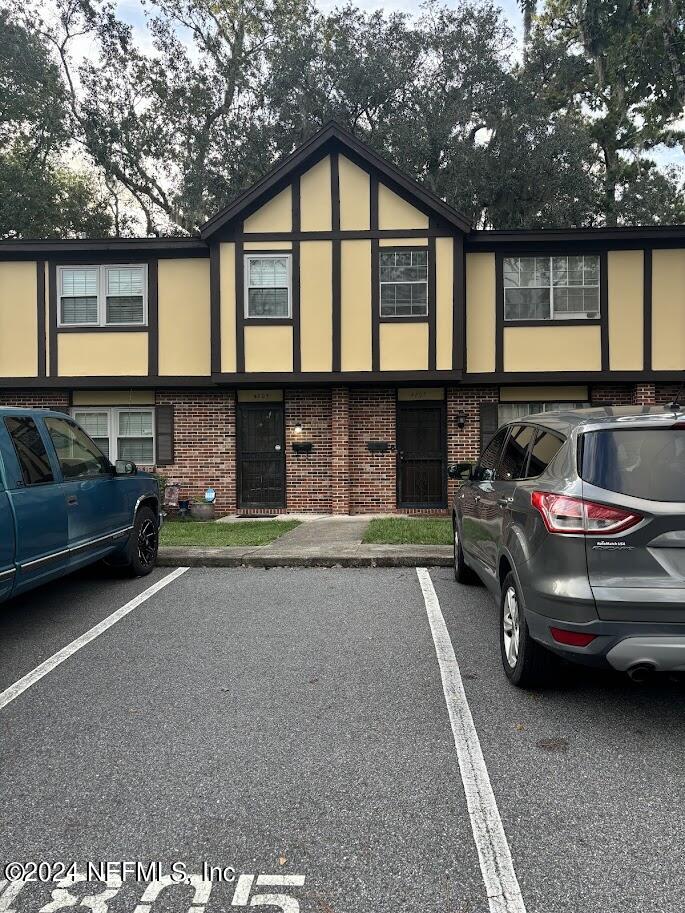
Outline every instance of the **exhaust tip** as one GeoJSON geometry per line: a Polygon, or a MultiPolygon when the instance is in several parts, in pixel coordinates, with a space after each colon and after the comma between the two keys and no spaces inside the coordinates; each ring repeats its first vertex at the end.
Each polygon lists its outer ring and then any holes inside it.
{"type": "Polygon", "coordinates": [[[636,683],[643,683],[652,677],[655,672],[655,667],[652,663],[644,662],[640,662],[635,664],[627,670],[627,674],[632,681],[636,683]]]}

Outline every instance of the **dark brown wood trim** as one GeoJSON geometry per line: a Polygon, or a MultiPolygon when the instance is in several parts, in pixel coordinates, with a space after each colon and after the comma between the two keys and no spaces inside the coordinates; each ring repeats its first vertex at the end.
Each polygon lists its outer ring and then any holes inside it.
{"type": "Polygon", "coordinates": [[[437,349],[437,324],[436,301],[436,247],[435,238],[431,237],[428,244],[428,368],[432,371],[436,369],[437,349]]]}
{"type": "Polygon", "coordinates": [[[211,367],[212,373],[220,372],[222,367],[221,362],[221,288],[220,265],[220,244],[215,243],[210,246],[210,297],[211,367]]]}
{"type": "Polygon", "coordinates": [[[379,244],[377,239],[371,241],[371,286],[372,330],[372,370],[378,372],[380,369],[380,301],[379,266],[379,244]]]}
{"type": "Polygon", "coordinates": [[[685,379],[685,371],[599,371],[561,371],[517,372],[465,373],[460,380],[464,385],[486,383],[514,385],[518,384],[579,383],[625,383],[656,381],[671,382],[679,382],[685,379]]]}
{"type": "Polygon", "coordinates": [[[158,375],[159,349],[159,319],[158,282],[158,259],[152,259],[148,265],[148,373],[152,375],[158,375]]]}
{"type": "MultiPolygon", "coordinates": [[[[374,173],[370,173],[369,188],[370,192],[369,201],[370,208],[369,231],[349,232],[341,232],[340,234],[346,237],[354,237],[361,238],[370,237],[372,238],[384,236],[379,230],[379,187],[378,176],[374,173]]],[[[409,235],[397,234],[394,237],[405,237],[409,235]]],[[[392,233],[388,236],[392,237],[392,233]]]]}
{"type": "Polygon", "coordinates": [[[453,243],[453,322],[452,345],[452,368],[457,371],[462,371],[465,367],[466,337],[466,296],[464,243],[463,236],[459,234],[454,236],[453,243]]]}
{"type": "MultiPolygon", "coordinates": [[[[333,231],[321,230],[309,231],[245,233],[240,235],[244,242],[283,241],[299,240],[304,241],[337,240],[366,240],[375,238],[382,239],[407,238],[416,239],[427,239],[431,237],[454,237],[453,233],[438,229],[376,229],[354,229],[333,231]]],[[[374,214],[370,211],[370,217],[375,218],[374,214]]]]}
{"type": "Polygon", "coordinates": [[[49,339],[49,373],[51,377],[56,377],[58,373],[57,328],[57,300],[56,277],[56,262],[51,260],[48,264],[48,313],[49,325],[48,329],[49,339]]]}
{"type": "Polygon", "coordinates": [[[95,326],[73,326],[57,327],[56,332],[58,335],[67,334],[75,334],[80,333],[85,334],[96,333],[100,334],[117,333],[147,333],[150,335],[150,324],[141,324],[139,325],[127,325],[123,326],[119,325],[95,326]]]}
{"type": "Polygon", "coordinates": [[[652,273],[653,253],[651,248],[646,248],[644,252],[643,281],[643,370],[651,372],[652,366],[652,322],[653,318],[652,307],[652,273]]]}
{"type": "Polygon", "coordinates": [[[338,151],[331,152],[330,162],[331,194],[331,216],[332,214],[331,226],[332,230],[336,232],[340,231],[340,193],[339,170],[339,160],[338,151]]]}
{"type": "MultiPolygon", "coordinates": [[[[210,254],[207,242],[200,239],[184,238],[117,238],[95,239],[54,239],[23,241],[7,240],[0,241],[0,259],[10,258],[14,255],[41,255],[46,259],[53,255],[72,254],[82,256],[92,254],[102,263],[115,262],[107,257],[110,253],[118,261],[125,257],[129,251],[134,254],[165,256],[191,257],[195,256],[206,257],[210,254]]],[[[137,262],[140,257],[134,257],[131,262],[137,262]]]]}
{"type": "Polygon", "coordinates": [[[506,328],[515,327],[548,327],[552,326],[557,327],[580,326],[600,326],[602,322],[601,318],[555,319],[529,320],[504,320],[502,325],[506,328]]]}
{"type": "MultiPolygon", "coordinates": [[[[292,298],[292,321],[282,321],[286,323],[292,322],[293,328],[292,340],[293,348],[293,371],[297,372],[301,370],[301,276],[301,262],[300,241],[294,241],[292,252],[292,288],[291,292],[292,298]]],[[[264,320],[265,325],[270,321],[264,320]]]]}
{"type": "Polygon", "coordinates": [[[37,318],[37,373],[38,377],[46,377],[46,320],[45,297],[45,260],[39,260],[36,264],[36,285],[37,293],[36,304],[37,310],[36,314],[37,318]]]}
{"type": "Polygon", "coordinates": [[[341,301],[341,286],[342,282],[341,267],[341,244],[340,240],[333,240],[332,245],[332,370],[338,373],[341,369],[341,332],[342,328],[341,301]]]}
{"type": "Polygon", "coordinates": [[[429,313],[424,315],[404,316],[379,316],[379,322],[382,323],[396,324],[405,323],[430,323],[429,313]]]}
{"type": "Polygon", "coordinates": [[[291,326],[295,323],[294,314],[295,309],[294,300],[294,287],[293,289],[293,316],[289,317],[257,317],[253,318],[249,317],[244,317],[244,326],[280,326],[284,325],[291,326]]]}
{"type": "Polygon", "coordinates": [[[608,319],[608,258],[606,249],[599,252],[600,260],[600,324],[601,346],[601,371],[609,371],[610,367],[609,334],[608,319]]]}
{"type": "Polygon", "coordinates": [[[503,275],[503,264],[504,254],[500,251],[495,252],[495,302],[496,314],[495,353],[495,368],[497,372],[503,372],[503,367],[504,355],[503,351],[504,333],[504,298],[503,275]]]}
{"type": "Polygon", "coordinates": [[[301,198],[300,175],[298,174],[293,177],[291,185],[291,234],[301,233],[301,198]]]}
{"type": "Polygon", "coordinates": [[[520,244],[582,244],[593,243],[602,245],[615,241],[617,248],[628,242],[637,242],[639,247],[644,247],[645,240],[656,240],[660,245],[663,240],[674,240],[685,244],[685,225],[673,225],[669,226],[645,226],[562,229],[496,230],[472,230],[466,240],[468,250],[481,250],[494,249],[498,246],[512,245],[512,249],[520,250],[520,244]]]}
{"type": "Polygon", "coordinates": [[[245,372],[244,331],[244,257],[243,242],[241,238],[236,238],[235,245],[235,310],[236,326],[236,368],[238,373],[245,372]]]}

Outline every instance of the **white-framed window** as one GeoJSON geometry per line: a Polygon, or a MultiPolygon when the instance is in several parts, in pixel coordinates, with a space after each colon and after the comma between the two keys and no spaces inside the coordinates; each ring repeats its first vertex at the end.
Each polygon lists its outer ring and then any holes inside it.
{"type": "Polygon", "coordinates": [[[245,281],[245,318],[288,319],[292,316],[292,259],[290,254],[260,254],[246,254],[244,259],[245,281]]]}
{"type": "Polygon", "coordinates": [[[128,265],[124,264],[107,265],[59,266],[57,272],[58,326],[63,327],[106,327],[147,325],[147,264],[128,265]]]}
{"type": "Polygon", "coordinates": [[[553,320],[598,318],[600,314],[600,257],[594,255],[511,257],[505,257],[503,263],[504,309],[504,320],[553,320]]]}
{"type": "Polygon", "coordinates": [[[507,422],[518,419],[523,419],[529,415],[549,411],[554,411],[571,410],[590,407],[590,402],[556,402],[546,401],[542,402],[500,403],[498,406],[498,424],[501,425],[507,422]]]}
{"type": "Polygon", "coordinates": [[[151,466],[155,464],[154,411],[153,407],[125,407],[73,407],[70,414],[84,429],[108,458],[113,462],[118,459],[130,460],[141,465],[151,466]]]}
{"type": "Polygon", "coordinates": [[[425,317],[428,313],[428,248],[381,249],[379,251],[380,307],[380,316],[384,318],[401,317],[425,317]]]}

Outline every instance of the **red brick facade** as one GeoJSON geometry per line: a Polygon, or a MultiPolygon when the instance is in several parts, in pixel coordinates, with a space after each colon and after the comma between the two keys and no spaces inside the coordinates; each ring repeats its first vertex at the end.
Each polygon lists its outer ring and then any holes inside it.
{"type": "MultiPolygon", "coordinates": [[[[286,510],[290,512],[353,513],[397,512],[396,387],[336,387],[328,388],[297,388],[284,390],[286,510]],[[388,442],[389,450],[375,453],[367,448],[370,441],[388,442]],[[311,451],[297,454],[292,445],[297,442],[312,443],[311,451]]],[[[209,485],[216,489],[218,515],[237,511],[236,391],[172,389],[156,392],[155,403],[174,405],[174,464],[158,469],[168,480],[180,483],[182,497],[199,497],[209,485]]],[[[446,439],[447,464],[477,459],[480,447],[480,403],[498,401],[499,387],[492,385],[448,387],[445,391],[446,439]]],[[[595,384],[589,391],[593,405],[668,403],[678,392],[678,384],[595,384]]],[[[0,405],[50,408],[66,412],[69,408],[70,392],[19,390],[0,392],[0,405]]],[[[448,481],[448,505],[457,484],[448,481]]]]}

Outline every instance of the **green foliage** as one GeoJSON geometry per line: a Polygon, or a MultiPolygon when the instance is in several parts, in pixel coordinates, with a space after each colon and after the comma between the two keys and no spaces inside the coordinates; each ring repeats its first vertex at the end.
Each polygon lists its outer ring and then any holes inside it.
{"type": "Polygon", "coordinates": [[[469,216],[477,227],[547,227],[680,221],[683,213],[682,175],[676,169],[655,167],[656,154],[684,142],[678,123],[685,104],[685,0],[545,0],[544,4],[520,0],[526,38],[522,60],[500,8],[491,0],[460,0],[454,7],[428,0],[414,19],[400,13],[366,12],[351,4],[323,12],[310,0],[144,0],[151,48],[143,49],[111,0],[54,0],[51,16],[41,17],[44,0],[28,0],[22,7],[0,0],[0,57],[9,60],[0,77],[0,235],[104,233],[132,231],[131,211],[142,214],[147,234],[190,233],[332,117],[469,216]],[[64,167],[68,151],[93,168],[107,189],[107,206],[90,179],[64,167]],[[73,58],[86,41],[91,52],[79,66],[73,58]],[[39,199],[40,178],[46,183],[45,200],[39,199]]]}
{"type": "Polygon", "coordinates": [[[383,518],[371,520],[363,539],[363,543],[388,544],[450,545],[452,541],[452,524],[450,519],[432,518],[383,518]]]}
{"type": "Polygon", "coordinates": [[[173,521],[164,523],[160,532],[160,546],[193,546],[214,547],[237,546],[256,546],[268,544],[299,525],[299,521],[260,520],[260,521],[205,522],[199,521],[173,521]]]}

